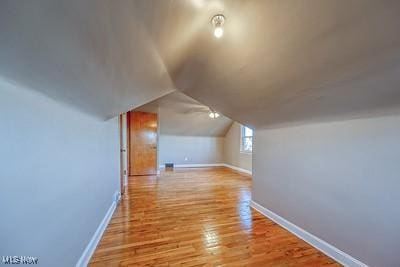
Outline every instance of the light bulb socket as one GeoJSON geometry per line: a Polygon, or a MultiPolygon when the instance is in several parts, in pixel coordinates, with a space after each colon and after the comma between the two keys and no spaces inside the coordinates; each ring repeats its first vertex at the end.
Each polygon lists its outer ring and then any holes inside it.
{"type": "Polygon", "coordinates": [[[222,27],[224,25],[225,21],[225,16],[221,14],[217,14],[213,16],[211,20],[211,24],[216,28],[217,27],[222,27]]]}

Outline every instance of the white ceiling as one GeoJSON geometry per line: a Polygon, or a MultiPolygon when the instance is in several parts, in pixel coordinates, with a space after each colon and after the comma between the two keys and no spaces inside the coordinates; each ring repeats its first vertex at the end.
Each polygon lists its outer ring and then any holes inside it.
{"type": "Polygon", "coordinates": [[[242,123],[257,127],[277,127],[288,124],[343,119],[386,113],[398,112],[400,105],[400,1],[352,0],[258,0],[250,1],[162,0],[122,1],[100,0],[24,1],[2,0],[0,4],[0,75],[103,118],[108,118],[153,100],[176,89],[242,123]],[[226,17],[224,38],[220,39],[213,38],[210,20],[215,13],[223,13],[226,17]]]}
{"type": "Polygon", "coordinates": [[[137,108],[136,111],[140,111],[158,113],[159,115],[160,133],[167,135],[205,136],[225,136],[233,121],[222,115],[214,120],[209,117],[210,108],[202,104],[178,91],[176,91],[137,108]]]}

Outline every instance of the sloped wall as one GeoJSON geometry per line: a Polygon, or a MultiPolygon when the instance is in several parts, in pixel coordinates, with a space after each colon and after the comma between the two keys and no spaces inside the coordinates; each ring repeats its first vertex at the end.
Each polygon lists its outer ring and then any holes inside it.
{"type": "Polygon", "coordinates": [[[254,201],[359,260],[371,266],[399,266],[400,258],[398,251],[400,244],[399,226],[400,222],[400,137],[400,116],[393,116],[309,125],[271,130],[256,130],[255,134],[252,197],[254,201]]]}
{"type": "Polygon", "coordinates": [[[60,104],[40,94],[0,80],[0,189],[0,209],[2,213],[0,223],[0,250],[2,255],[21,255],[39,257],[39,266],[74,266],[111,205],[114,193],[119,189],[119,139],[118,122],[116,118],[106,121],[100,120],[60,104]]]}

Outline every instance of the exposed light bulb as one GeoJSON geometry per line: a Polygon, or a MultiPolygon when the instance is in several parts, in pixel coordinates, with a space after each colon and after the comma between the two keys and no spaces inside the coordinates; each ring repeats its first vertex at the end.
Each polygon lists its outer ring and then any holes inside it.
{"type": "Polygon", "coordinates": [[[222,37],[224,32],[222,27],[216,27],[214,30],[214,35],[216,38],[220,38],[222,37]]]}
{"type": "Polygon", "coordinates": [[[214,15],[211,20],[211,24],[213,25],[214,29],[214,35],[216,38],[220,38],[222,37],[224,33],[223,26],[225,22],[225,18],[224,15],[220,14],[216,14],[218,15],[214,15]]]}
{"type": "Polygon", "coordinates": [[[213,111],[210,111],[209,116],[210,118],[214,119],[219,117],[220,116],[217,112],[213,111]]]}

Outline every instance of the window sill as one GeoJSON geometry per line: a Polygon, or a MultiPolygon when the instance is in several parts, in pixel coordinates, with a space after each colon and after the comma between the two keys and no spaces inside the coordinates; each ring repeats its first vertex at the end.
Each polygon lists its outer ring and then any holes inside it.
{"type": "Polygon", "coordinates": [[[240,151],[241,154],[245,154],[252,155],[252,152],[246,151],[240,151]]]}

